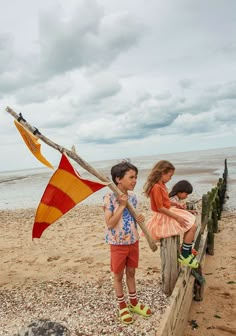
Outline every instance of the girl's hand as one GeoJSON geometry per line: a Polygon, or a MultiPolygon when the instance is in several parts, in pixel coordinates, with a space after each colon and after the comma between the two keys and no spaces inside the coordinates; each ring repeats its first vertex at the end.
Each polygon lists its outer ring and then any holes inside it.
{"type": "Polygon", "coordinates": [[[140,224],[141,223],[142,224],[145,220],[145,216],[142,214],[138,214],[136,218],[137,223],[140,224]]]}
{"type": "Polygon", "coordinates": [[[188,223],[183,217],[179,216],[178,215],[175,219],[177,220],[175,221],[179,221],[178,222],[181,226],[182,227],[186,227],[187,223],[188,223]]]}
{"type": "Polygon", "coordinates": [[[186,209],[186,205],[184,204],[177,204],[176,206],[177,208],[185,210],[186,209]]]}
{"type": "Polygon", "coordinates": [[[177,208],[182,209],[186,209],[186,208],[185,204],[181,204],[177,202],[171,201],[170,204],[171,202],[171,206],[175,206],[177,208]]]}
{"type": "Polygon", "coordinates": [[[195,215],[198,215],[198,211],[196,210],[188,210],[189,212],[195,215]]]}

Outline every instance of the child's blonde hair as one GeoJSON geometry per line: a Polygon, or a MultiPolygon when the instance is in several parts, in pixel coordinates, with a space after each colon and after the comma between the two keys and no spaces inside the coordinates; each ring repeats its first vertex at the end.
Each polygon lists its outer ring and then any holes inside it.
{"type": "Polygon", "coordinates": [[[148,198],[150,193],[150,192],[155,183],[157,183],[160,179],[163,173],[165,174],[169,172],[171,170],[175,170],[175,168],[170,162],[165,160],[160,160],[162,161],[157,162],[151,171],[144,186],[144,193],[148,198]]]}

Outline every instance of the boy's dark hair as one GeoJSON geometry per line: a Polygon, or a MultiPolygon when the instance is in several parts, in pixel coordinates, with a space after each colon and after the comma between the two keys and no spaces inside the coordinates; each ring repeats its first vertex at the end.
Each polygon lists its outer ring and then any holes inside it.
{"type": "Polygon", "coordinates": [[[193,190],[193,188],[191,184],[191,183],[186,180],[180,180],[182,181],[178,181],[173,187],[170,193],[169,192],[169,197],[173,197],[174,196],[179,192],[186,192],[187,194],[191,194],[193,190]]]}
{"type": "Polygon", "coordinates": [[[113,182],[117,185],[116,177],[117,178],[123,178],[127,171],[134,170],[138,175],[138,168],[129,162],[127,161],[122,161],[122,162],[115,165],[111,168],[111,174],[113,182]]]}

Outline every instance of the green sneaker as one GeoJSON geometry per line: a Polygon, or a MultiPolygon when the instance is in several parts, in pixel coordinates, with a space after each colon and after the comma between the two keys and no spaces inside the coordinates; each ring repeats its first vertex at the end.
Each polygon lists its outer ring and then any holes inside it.
{"type": "Polygon", "coordinates": [[[199,266],[199,264],[194,255],[190,255],[186,258],[183,257],[181,253],[178,258],[178,262],[183,265],[186,266],[190,267],[191,268],[198,268],[199,266]]]}

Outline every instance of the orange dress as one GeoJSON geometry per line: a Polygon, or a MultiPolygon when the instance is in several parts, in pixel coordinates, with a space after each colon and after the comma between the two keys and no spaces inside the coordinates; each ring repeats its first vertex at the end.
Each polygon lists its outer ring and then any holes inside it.
{"type": "Polygon", "coordinates": [[[147,229],[150,233],[154,240],[159,240],[160,238],[164,238],[181,234],[188,231],[194,224],[196,220],[195,216],[189,212],[185,210],[174,207],[171,207],[170,200],[168,194],[167,188],[166,188],[165,184],[158,182],[153,187],[150,193],[150,199],[151,207],[153,214],[146,224],[147,229]],[[187,221],[187,225],[184,227],[180,226],[177,220],[157,210],[163,207],[166,208],[177,215],[183,217],[187,221]]]}

